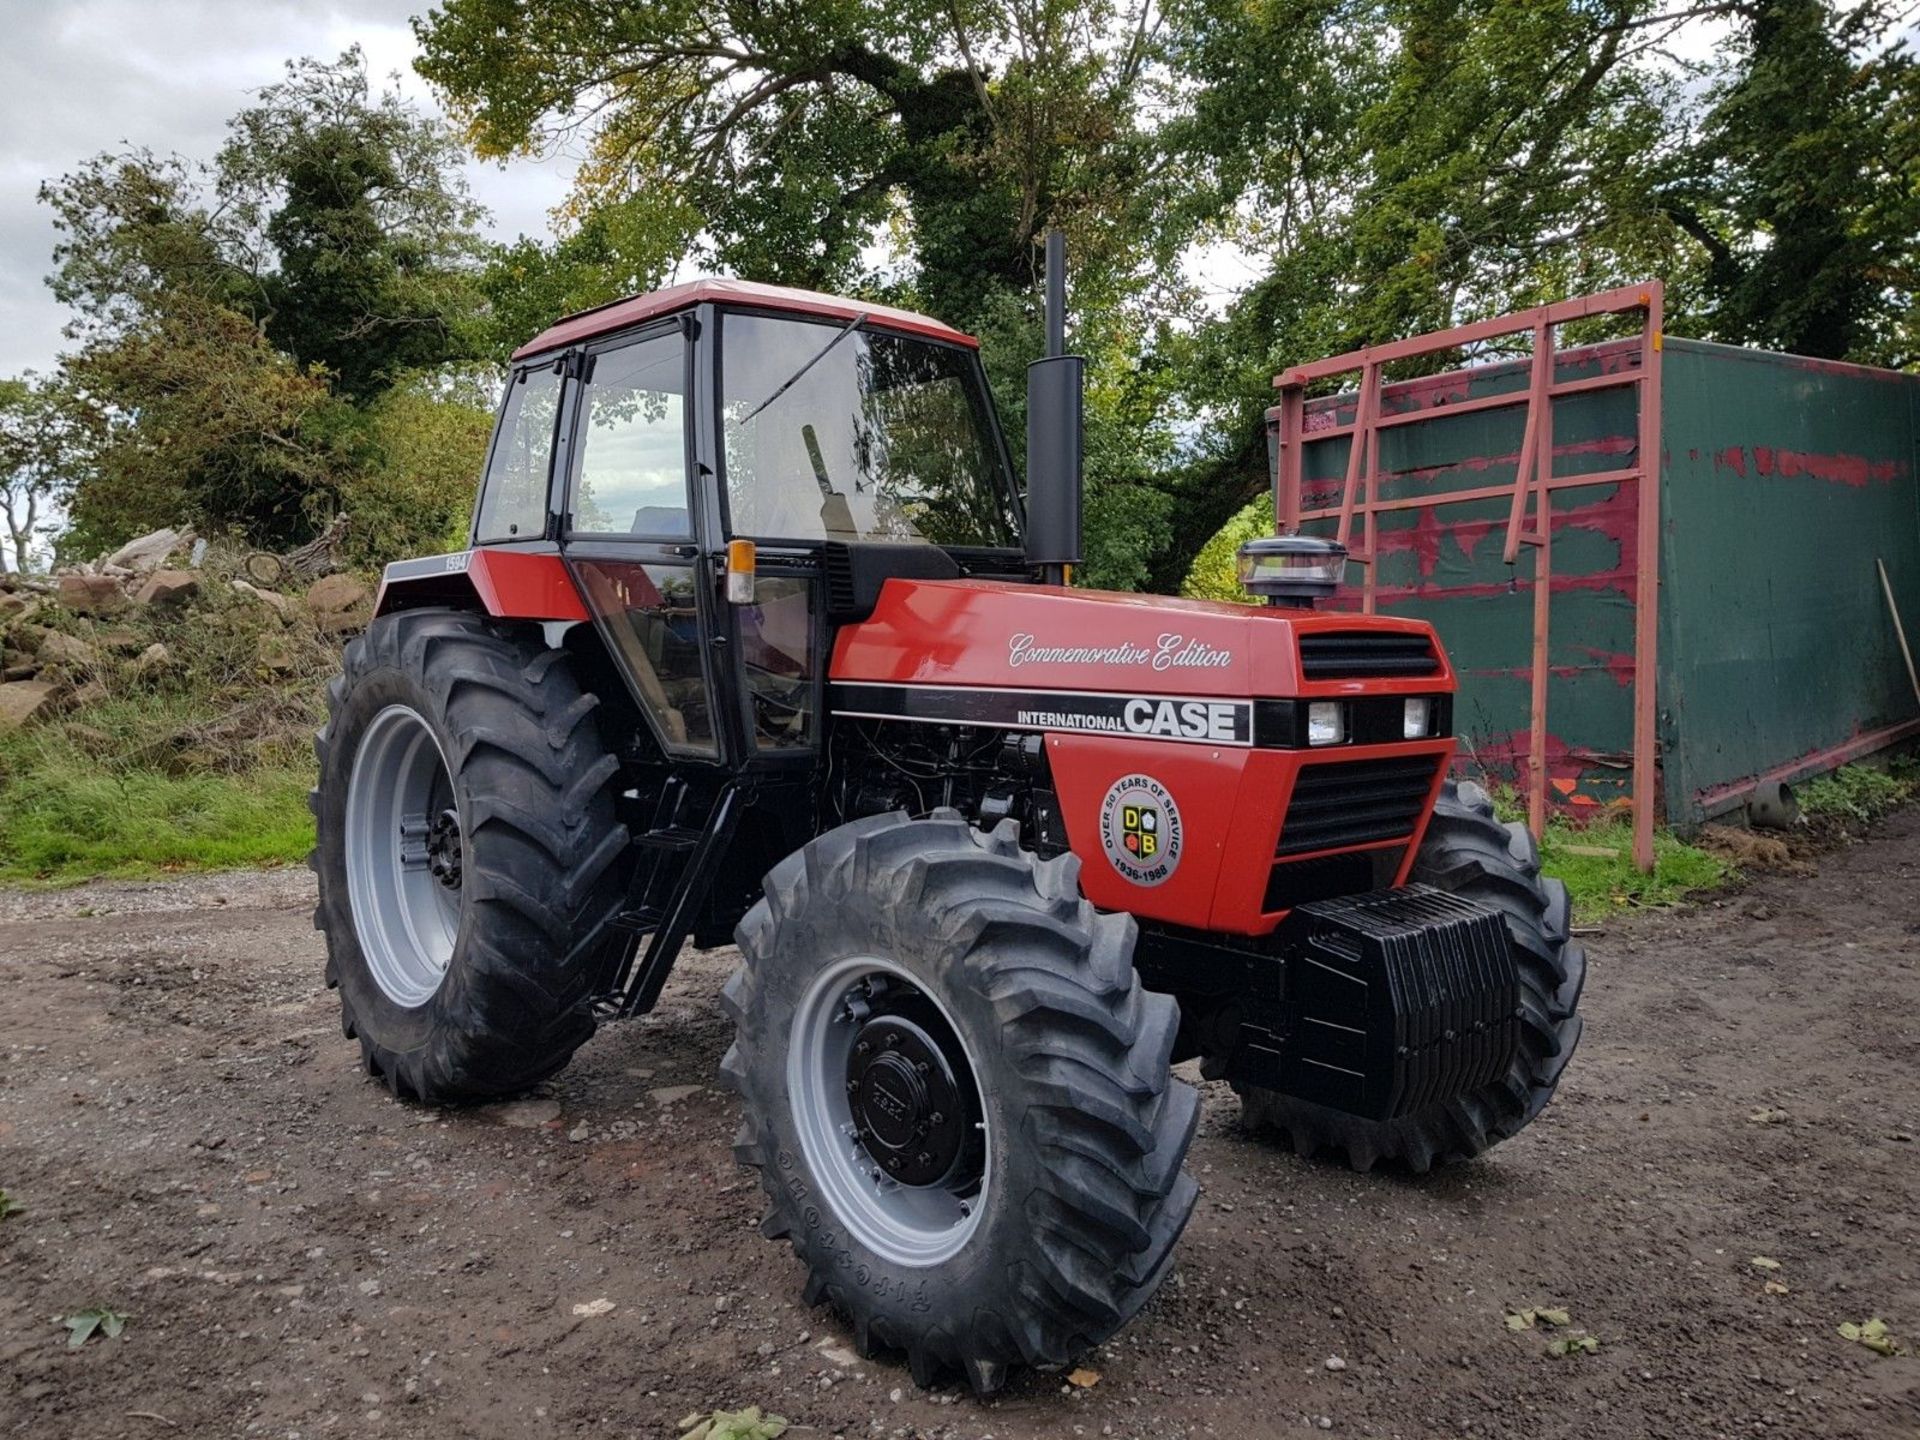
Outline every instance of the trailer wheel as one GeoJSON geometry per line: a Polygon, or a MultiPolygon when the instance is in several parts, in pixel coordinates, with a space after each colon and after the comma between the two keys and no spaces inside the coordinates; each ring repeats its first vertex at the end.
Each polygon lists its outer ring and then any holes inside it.
{"type": "Polygon", "coordinates": [[[310,799],[319,832],[311,863],[320,884],[315,923],[328,940],[327,984],[340,990],[344,1034],[359,1041],[365,1068],[398,1095],[433,1102],[471,1101],[521,1091],[564,1066],[595,1026],[583,1003],[601,976],[609,944],[605,925],[621,902],[626,831],[614,814],[616,764],[593,723],[594,696],[581,694],[563,653],[459,611],[421,609],[381,617],[347,647],[343,674],[328,687],[328,721],[315,740],[320,779],[310,799]]]}
{"type": "Polygon", "coordinates": [[[1585,976],[1584,950],[1569,938],[1569,903],[1563,883],[1541,877],[1538,851],[1524,824],[1499,822],[1488,794],[1476,783],[1446,781],[1410,878],[1477,902],[1504,914],[1520,979],[1522,1015],[1520,1048],[1505,1077],[1479,1091],[1390,1121],[1367,1120],[1279,1093],[1238,1085],[1246,1125],[1274,1131],[1303,1156],[1326,1152],[1362,1172],[1385,1160],[1424,1174],[1433,1164],[1471,1158],[1527,1126],[1549,1102],[1582,1031],[1577,1006],[1585,976]]]}
{"type": "Polygon", "coordinates": [[[921,1386],[959,1370],[982,1395],[999,1389],[1011,1364],[1058,1365],[1115,1332],[1157,1288],[1199,1192],[1180,1166],[1197,1122],[1198,1092],[1169,1073],[1178,1012],[1171,998],[1143,991],[1132,969],[1133,920],[1097,912],[1080,895],[1074,858],[1041,859],[1021,848],[1013,821],[983,834],[950,809],[920,821],[897,814],[864,818],[820,836],[776,867],[736,935],[745,960],[723,992],[737,1031],[721,1072],[744,1106],[735,1155],[757,1172],[771,1205],[761,1233],[789,1239],[807,1269],[806,1301],[826,1301],[848,1318],[860,1353],[904,1351],[921,1386]]]}

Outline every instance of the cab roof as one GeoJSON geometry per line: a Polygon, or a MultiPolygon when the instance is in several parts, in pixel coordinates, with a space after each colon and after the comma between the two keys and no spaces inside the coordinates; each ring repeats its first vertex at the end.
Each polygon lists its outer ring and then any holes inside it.
{"type": "Polygon", "coordinates": [[[704,278],[616,301],[565,317],[513,352],[515,361],[633,327],[648,320],[710,302],[787,311],[848,322],[864,313],[875,326],[929,337],[978,349],[976,339],[923,314],[811,291],[726,278],[704,278]]]}

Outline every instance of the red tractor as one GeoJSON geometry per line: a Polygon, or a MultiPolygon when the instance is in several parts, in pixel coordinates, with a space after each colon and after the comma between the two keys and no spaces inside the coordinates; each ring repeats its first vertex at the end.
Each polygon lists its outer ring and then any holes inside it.
{"type": "Polygon", "coordinates": [[[347,1034],[395,1095],[439,1104],[513,1094],[559,1071],[602,1020],[647,1012],[684,943],[741,948],[722,1002],[738,1028],[720,1072],[743,1106],[735,1149],[771,1202],[762,1233],[789,1239],[807,1271],[805,1298],[840,1310],[862,1352],[903,1352],[922,1385],[958,1371],[985,1394],[1015,1366],[1057,1366],[1126,1323],[1165,1276],[1198,1190],[1182,1168],[1200,1098],[1170,1067],[1194,1056],[1299,1152],[1424,1169],[1511,1137],[1544,1108],[1577,1039],[1584,956],[1569,939],[1567,899],[1520,826],[1500,823],[1479,787],[1450,780],[1453,671],[1424,622],[1312,611],[1342,577],[1344,552],[1299,536],[1250,543],[1240,565],[1259,607],[1069,589],[1079,542],[1080,360],[1064,354],[1059,266],[1049,263],[1049,354],[1030,373],[1028,489],[1023,506],[973,340],[933,319],[879,305],[719,279],[688,283],[564,319],[515,354],[466,551],[390,565],[370,629],[348,647],[318,746],[318,911],[347,1034]]]}

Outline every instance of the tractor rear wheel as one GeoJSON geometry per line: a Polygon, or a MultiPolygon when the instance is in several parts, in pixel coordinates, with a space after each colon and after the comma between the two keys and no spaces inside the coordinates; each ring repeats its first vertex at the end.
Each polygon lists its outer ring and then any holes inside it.
{"type": "Polygon", "coordinates": [[[359,1040],[365,1068],[398,1095],[434,1102],[469,1101],[521,1091],[561,1068],[595,1028],[585,1003],[606,966],[608,921],[621,903],[627,832],[614,813],[617,766],[594,722],[595,697],[580,692],[564,652],[546,648],[537,633],[511,633],[467,612],[421,609],[382,616],[347,647],[343,674],[328,687],[328,721],[316,740],[320,778],[311,798],[319,837],[311,862],[320,883],[315,922],[328,941],[327,983],[340,989],[344,1034],[359,1040]]]}
{"type": "Polygon", "coordinates": [[[1178,1016],[1171,998],[1143,991],[1132,969],[1133,920],[1099,913],[1081,897],[1074,858],[1041,859],[1021,848],[1011,820],[986,834],[947,809],[921,821],[896,814],[864,818],[822,835],[776,867],[736,935],[745,960],[723,993],[738,1033],[722,1064],[723,1080],[743,1098],[736,1156],[756,1171],[771,1203],[762,1234],[789,1238],[808,1271],[806,1301],[827,1301],[850,1320],[859,1351],[903,1350],[921,1386],[959,1370],[981,1394],[997,1390],[1012,1364],[1058,1365],[1113,1333],[1142,1306],[1163,1278],[1198,1191],[1180,1167],[1198,1118],[1198,1093],[1168,1071],[1178,1016]]]}
{"type": "Polygon", "coordinates": [[[1568,896],[1561,881],[1541,877],[1538,850],[1524,824],[1499,822],[1488,794],[1476,783],[1446,781],[1409,878],[1473,901],[1503,915],[1511,941],[1521,992],[1520,1044],[1505,1076],[1482,1089],[1390,1121],[1368,1120],[1279,1093],[1239,1085],[1244,1121],[1252,1128],[1276,1131],[1298,1154],[1327,1153],[1362,1171],[1386,1160],[1423,1174],[1435,1163],[1471,1158],[1527,1126],[1549,1102],[1582,1031],[1577,1006],[1585,976],[1585,954],[1570,938],[1568,896]]]}

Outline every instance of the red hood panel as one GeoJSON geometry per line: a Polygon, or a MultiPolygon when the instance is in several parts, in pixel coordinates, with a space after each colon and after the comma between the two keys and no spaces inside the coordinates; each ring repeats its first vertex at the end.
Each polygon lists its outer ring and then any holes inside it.
{"type": "MultiPolygon", "coordinates": [[[[978,580],[928,581],[888,580],[870,619],[841,629],[830,674],[834,681],[1018,687],[1027,689],[1151,692],[1156,694],[1283,697],[1302,693],[1295,634],[1311,628],[1429,633],[1425,622],[1302,612],[1187,599],[978,580]]],[[[1450,675],[1419,680],[1313,685],[1313,693],[1452,688],[1450,675]]]]}

